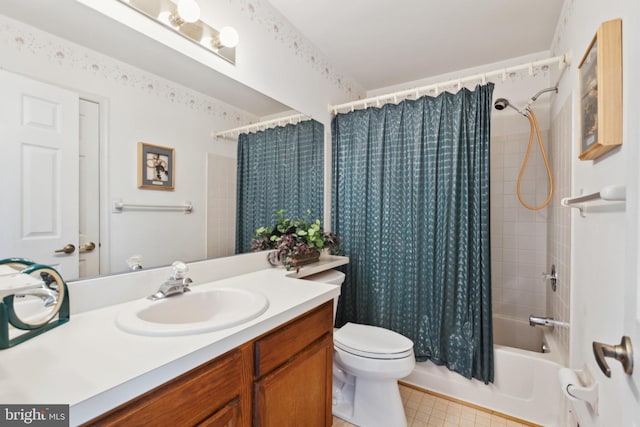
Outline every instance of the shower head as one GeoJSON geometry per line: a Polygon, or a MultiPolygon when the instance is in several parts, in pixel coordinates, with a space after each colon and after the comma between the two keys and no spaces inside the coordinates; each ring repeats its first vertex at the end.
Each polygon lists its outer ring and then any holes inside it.
{"type": "Polygon", "coordinates": [[[494,107],[498,110],[500,111],[505,109],[508,107],[513,109],[520,114],[524,115],[525,117],[528,115],[528,111],[519,109],[510,103],[507,99],[503,98],[498,98],[494,103],[494,107]]]}
{"type": "Polygon", "coordinates": [[[494,103],[494,107],[498,110],[502,110],[509,106],[510,104],[508,100],[504,98],[498,98],[494,103]]]}

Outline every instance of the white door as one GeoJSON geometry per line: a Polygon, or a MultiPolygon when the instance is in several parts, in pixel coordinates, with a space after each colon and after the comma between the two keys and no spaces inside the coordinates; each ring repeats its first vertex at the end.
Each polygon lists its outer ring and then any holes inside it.
{"type": "Polygon", "coordinates": [[[81,98],[79,106],[80,115],[79,168],[80,179],[79,184],[79,201],[80,205],[79,218],[79,277],[88,277],[100,275],[100,262],[99,213],[100,204],[99,191],[99,151],[100,147],[99,118],[99,104],[81,98]]]}
{"type": "Polygon", "coordinates": [[[78,94],[0,70],[0,181],[2,185],[2,200],[0,204],[0,258],[15,257],[25,257],[56,268],[66,280],[78,278],[78,143],[79,127],[78,94]]]}
{"type": "MultiPolygon", "coordinates": [[[[618,381],[619,387],[623,397],[624,419],[624,425],[635,427],[640,427],[640,300],[640,277],[637,277],[635,283],[630,283],[627,294],[627,298],[625,310],[625,322],[624,333],[630,337],[633,346],[634,356],[634,367],[632,376],[625,378],[620,377],[618,381]],[[635,290],[630,287],[635,285],[635,290]]],[[[636,254],[636,266],[640,261],[640,254],[636,254]]]]}

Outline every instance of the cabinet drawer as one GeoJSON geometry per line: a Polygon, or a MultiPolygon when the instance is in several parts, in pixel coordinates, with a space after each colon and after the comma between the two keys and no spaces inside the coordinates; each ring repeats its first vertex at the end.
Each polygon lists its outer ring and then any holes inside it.
{"type": "Polygon", "coordinates": [[[257,340],[254,345],[255,357],[254,374],[257,378],[266,374],[281,365],[327,333],[331,333],[333,328],[333,301],[331,300],[317,308],[291,321],[275,331],[257,340]]]}
{"type": "MultiPolygon", "coordinates": [[[[237,407],[239,402],[243,401],[242,395],[246,395],[243,384],[249,383],[250,346],[243,346],[198,367],[93,420],[89,421],[86,425],[114,426],[135,425],[139,426],[146,425],[152,426],[171,425],[192,426],[204,421],[233,400],[232,407],[237,407]]],[[[248,421],[250,409],[244,416],[248,421]]]]}

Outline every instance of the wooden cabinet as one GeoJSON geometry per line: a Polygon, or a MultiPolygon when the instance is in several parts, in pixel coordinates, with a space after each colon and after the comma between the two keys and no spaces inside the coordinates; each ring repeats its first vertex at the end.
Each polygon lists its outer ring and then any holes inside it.
{"type": "Polygon", "coordinates": [[[85,426],[217,426],[238,427],[251,425],[251,346],[246,344],[198,367],[88,422],[85,426]]]}
{"type": "Polygon", "coordinates": [[[333,317],[333,303],[329,302],[255,342],[255,370],[256,380],[254,386],[254,426],[259,427],[315,427],[330,427],[332,423],[331,400],[333,343],[332,339],[333,317]]]}
{"type": "Polygon", "coordinates": [[[333,303],[330,301],[254,340],[208,362],[84,424],[84,426],[180,426],[219,427],[277,426],[330,427],[332,422],[331,408],[333,303]]]}

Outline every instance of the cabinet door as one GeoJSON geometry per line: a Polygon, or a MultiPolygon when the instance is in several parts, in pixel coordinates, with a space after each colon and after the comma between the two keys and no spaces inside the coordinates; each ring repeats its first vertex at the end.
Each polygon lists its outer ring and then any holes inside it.
{"type": "Polygon", "coordinates": [[[241,426],[242,417],[239,400],[235,399],[206,420],[196,426],[199,427],[237,427],[241,426]]]}
{"type": "Polygon", "coordinates": [[[330,427],[332,423],[331,402],[332,362],[333,350],[332,337],[329,333],[296,356],[254,384],[254,426],[259,427],[330,427]]]}

